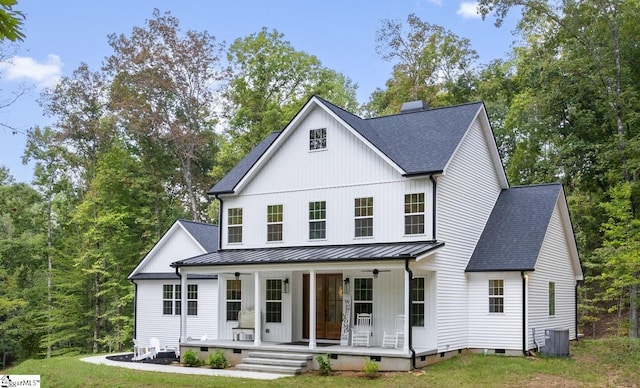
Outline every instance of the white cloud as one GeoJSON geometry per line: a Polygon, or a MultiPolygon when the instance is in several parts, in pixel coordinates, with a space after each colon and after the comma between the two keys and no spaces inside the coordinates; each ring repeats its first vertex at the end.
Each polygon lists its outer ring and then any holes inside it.
{"type": "Polygon", "coordinates": [[[465,19],[480,19],[481,17],[478,11],[478,2],[462,2],[459,7],[456,13],[457,15],[461,16],[465,19]]]}
{"type": "Polygon", "coordinates": [[[54,54],[49,54],[44,62],[40,63],[36,60],[30,57],[15,56],[7,60],[0,63],[0,70],[3,74],[4,78],[8,80],[16,80],[31,81],[39,88],[51,87],[57,84],[61,77],[62,68],[63,64],[59,56],[54,54]]]}

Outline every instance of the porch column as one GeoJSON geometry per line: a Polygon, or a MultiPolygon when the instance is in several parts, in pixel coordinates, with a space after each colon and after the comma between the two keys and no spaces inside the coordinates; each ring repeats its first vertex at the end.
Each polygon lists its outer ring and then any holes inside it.
{"type": "Polygon", "coordinates": [[[409,352],[409,331],[411,328],[411,312],[409,302],[410,301],[411,283],[410,273],[406,270],[404,273],[405,280],[404,285],[404,314],[405,318],[403,332],[404,330],[403,352],[408,355],[409,352]]]}
{"type": "Polygon", "coordinates": [[[316,349],[316,274],[315,270],[310,270],[309,283],[309,307],[309,349],[316,349]]]}
{"type": "Polygon", "coordinates": [[[255,282],[254,287],[254,324],[255,327],[254,332],[254,346],[261,346],[261,301],[262,303],[261,297],[260,276],[260,272],[256,271],[254,274],[254,278],[255,282]]]}
{"type": "Polygon", "coordinates": [[[180,324],[180,342],[186,341],[187,337],[187,302],[187,280],[188,274],[183,272],[181,268],[180,274],[181,272],[181,278],[180,276],[181,283],[180,288],[181,286],[181,301],[180,324]]]}

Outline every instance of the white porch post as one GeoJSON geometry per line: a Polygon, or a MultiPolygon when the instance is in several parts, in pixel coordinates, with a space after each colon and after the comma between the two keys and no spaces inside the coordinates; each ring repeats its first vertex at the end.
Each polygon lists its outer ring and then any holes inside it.
{"type": "Polygon", "coordinates": [[[180,268],[181,280],[181,301],[180,324],[180,342],[186,341],[188,335],[187,332],[187,280],[188,274],[184,272],[180,268]]]}
{"type": "Polygon", "coordinates": [[[411,312],[409,304],[410,295],[411,289],[410,291],[411,281],[409,272],[405,270],[404,292],[404,317],[405,315],[403,332],[404,330],[403,352],[408,355],[409,351],[409,331],[411,328],[411,312]]]}
{"type": "Polygon", "coordinates": [[[315,270],[310,270],[309,283],[309,299],[310,297],[309,304],[310,307],[309,312],[309,349],[316,349],[316,274],[315,270]]]}
{"type": "Polygon", "coordinates": [[[254,346],[261,346],[261,301],[260,272],[256,271],[254,274],[255,285],[254,286],[254,313],[255,311],[254,320],[254,324],[255,328],[254,333],[254,346]]]}

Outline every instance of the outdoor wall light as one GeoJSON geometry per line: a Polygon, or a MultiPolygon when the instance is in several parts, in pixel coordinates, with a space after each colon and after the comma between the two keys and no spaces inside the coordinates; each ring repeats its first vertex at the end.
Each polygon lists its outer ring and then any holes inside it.
{"type": "Polygon", "coordinates": [[[240,272],[235,272],[234,277],[235,275],[235,280],[239,280],[240,276],[240,272]]]}
{"type": "Polygon", "coordinates": [[[343,282],[344,282],[344,294],[349,294],[350,292],[350,280],[349,278],[345,278],[343,282]]]}
{"type": "Polygon", "coordinates": [[[378,278],[378,275],[380,271],[376,268],[377,269],[373,269],[373,272],[372,270],[373,276],[374,278],[378,278]]]}
{"type": "Polygon", "coordinates": [[[289,279],[287,278],[286,277],[283,281],[283,292],[285,293],[289,293],[289,279]]]}

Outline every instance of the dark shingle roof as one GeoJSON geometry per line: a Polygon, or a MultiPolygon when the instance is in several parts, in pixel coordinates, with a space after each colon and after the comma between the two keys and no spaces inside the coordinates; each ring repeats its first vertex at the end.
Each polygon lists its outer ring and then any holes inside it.
{"type": "Polygon", "coordinates": [[[447,107],[437,108],[367,119],[362,119],[326,101],[319,98],[323,103],[405,171],[406,175],[424,174],[442,172],[483,104],[478,102],[447,107]]]}
{"type": "Polygon", "coordinates": [[[551,217],[562,188],[561,184],[547,184],[545,185],[519,186],[506,189],[501,192],[473,254],[466,268],[466,272],[513,271],[530,271],[534,270],[551,217]]]}
{"type": "Polygon", "coordinates": [[[172,267],[193,266],[208,266],[276,263],[292,264],[297,263],[322,262],[337,262],[384,259],[398,259],[415,258],[444,245],[444,243],[432,241],[424,242],[377,244],[366,244],[331,246],[297,247],[241,249],[224,250],[205,254],[173,263],[172,267]]]}
{"type": "Polygon", "coordinates": [[[218,238],[219,234],[217,225],[213,225],[204,223],[182,220],[177,220],[207,252],[218,251],[218,238]]]}
{"type": "MultiPolygon", "coordinates": [[[[400,167],[406,175],[416,175],[442,172],[483,104],[479,102],[374,118],[364,119],[342,109],[319,97],[314,97],[370,142],[376,148],[400,167]]],[[[216,185],[209,190],[209,194],[233,193],[235,187],[282,132],[274,132],[253,149],[249,154],[216,185]]]]}

